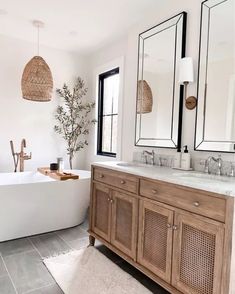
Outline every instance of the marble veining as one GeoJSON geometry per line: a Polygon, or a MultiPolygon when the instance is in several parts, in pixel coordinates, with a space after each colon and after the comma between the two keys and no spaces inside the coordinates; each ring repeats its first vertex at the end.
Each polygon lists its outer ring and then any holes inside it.
{"type": "Polygon", "coordinates": [[[223,176],[210,175],[198,172],[192,171],[189,172],[177,170],[167,167],[154,166],[136,163],[125,163],[114,161],[109,162],[101,162],[93,163],[93,165],[98,167],[109,168],[117,171],[124,172],[152,179],[159,180],[175,184],[184,186],[216,193],[225,195],[235,197],[235,178],[231,178],[223,176]]]}

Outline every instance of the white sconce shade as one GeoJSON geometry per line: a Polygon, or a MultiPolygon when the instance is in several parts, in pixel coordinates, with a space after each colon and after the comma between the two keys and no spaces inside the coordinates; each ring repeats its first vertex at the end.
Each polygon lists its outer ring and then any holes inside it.
{"type": "Polygon", "coordinates": [[[190,57],[184,57],[186,58],[182,58],[180,62],[179,73],[179,83],[183,84],[184,83],[194,82],[194,74],[193,63],[193,59],[190,57]]]}

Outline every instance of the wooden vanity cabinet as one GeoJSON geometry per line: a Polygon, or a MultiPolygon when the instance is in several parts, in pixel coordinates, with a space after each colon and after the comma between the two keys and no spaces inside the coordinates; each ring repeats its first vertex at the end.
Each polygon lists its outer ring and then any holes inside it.
{"type": "Polygon", "coordinates": [[[135,197],[116,191],[112,191],[112,213],[111,238],[111,242],[114,246],[127,255],[135,260],[136,260],[136,255],[137,233],[137,225],[138,205],[138,201],[135,197]]]}
{"type": "Polygon", "coordinates": [[[208,192],[152,180],[102,168],[93,167],[90,225],[89,233],[94,238],[98,238],[107,246],[155,281],[172,294],[224,294],[233,293],[229,288],[232,238],[231,233],[232,229],[234,200],[233,198],[208,192]],[[107,181],[116,177],[115,181],[107,181]]]}
{"type": "Polygon", "coordinates": [[[92,231],[101,237],[105,240],[109,242],[111,241],[111,201],[110,203],[111,197],[111,189],[108,187],[101,184],[93,184],[92,195],[92,207],[91,205],[92,211],[92,231]]]}
{"type": "Polygon", "coordinates": [[[170,210],[148,201],[140,200],[139,221],[139,227],[138,254],[137,261],[142,265],[149,269],[152,272],[170,284],[171,278],[172,250],[173,230],[172,231],[174,211],[170,210]]]}
{"type": "Polygon", "coordinates": [[[112,189],[102,184],[97,183],[93,184],[92,201],[92,223],[91,227],[92,231],[103,239],[112,244],[127,255],[135,260],[136,258],[136,252],[137,224],[138,206],[138,202],[136,198],[121,192],[112,189]]]}
{"type": "Polygon", "coordinates": [[[222,275],[223,253],[224,232],[224,228],[223,224],[216,222],[204,217],[176,212],[175,214],[174,227],[173,255],[172,278],[172,285],[184,293],[197,294],[221,294],[221,281],[222,275]]]}

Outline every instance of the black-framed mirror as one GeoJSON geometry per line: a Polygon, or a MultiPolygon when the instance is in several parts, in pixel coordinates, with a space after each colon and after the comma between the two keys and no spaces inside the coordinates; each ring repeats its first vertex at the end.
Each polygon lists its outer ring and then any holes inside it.
{"type": "Polygon", "coordinates": [[[158,147],[167,148],[176,148],[180,147],[181,143],[182,115],[183,87],[178,81],[179,69],[179,65],[181,58],[185,57],[186,28],[187,12],[183,12],[145,31],[139,35],[138,56],[137,94],[136,113],[136,146],[158,147]]]}
{"type": "Polygon", "coordinates": [[[235,9],[235,4],[234,0],[207,0],[202,3],[201,18],[200,49],[198,84],[198,102],[196,122],[195,141],[195,150],[202,151],[235,152],[235,19],[234,15],[235,9]]]}

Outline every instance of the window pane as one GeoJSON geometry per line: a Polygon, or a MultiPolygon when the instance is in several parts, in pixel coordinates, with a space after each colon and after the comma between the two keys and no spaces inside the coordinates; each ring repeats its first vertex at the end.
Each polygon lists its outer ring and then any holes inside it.
{"type": "Polygon", "coordinates": [[[107,77],[109,78],[104,79],[103,102],[103,113],[104,115],[111,114],[112,112],[112,89],[110,81],[111,77],[107,77]]]}
{"type": "Polygon", "coordinates": [[[100,88],[99,95],[99,110],[98,133],[98,144],[97,153],[100,155],[115,156],[117,151],[117,139],[118,109],[119,87],[119,70],[120,69],[116,68],[100,75],[99,78],[99,84],[100,88]]]}
{"type": "Polygon", "coordinates": [[[113,76],[113,113],[116,114],[118,113],[118,106],[119,90],[119,74],[113,76]]]}
{"type": "Polygon", "coordinates": [[[119,78],[119,74],[114,74],[116,75],[113,75],[104,79],[104,83],[103,102],[103,114],[105,115],[114,113],[117,114],[118,110],[118,102],[119,78]]]}
{"type": "Polygon", "coordinates": [[[104,118],[103,116],[103,120],[102,143],[102,152],[111,152],[111,118],[113,117],[109,116],[105,116],[104,118]]]}
{"type": "Polygon", "coordinates": [[[112,131],[112,153],[117,153],[117,128],[118,116],[116,115],[113,116],[112,131]]]}

